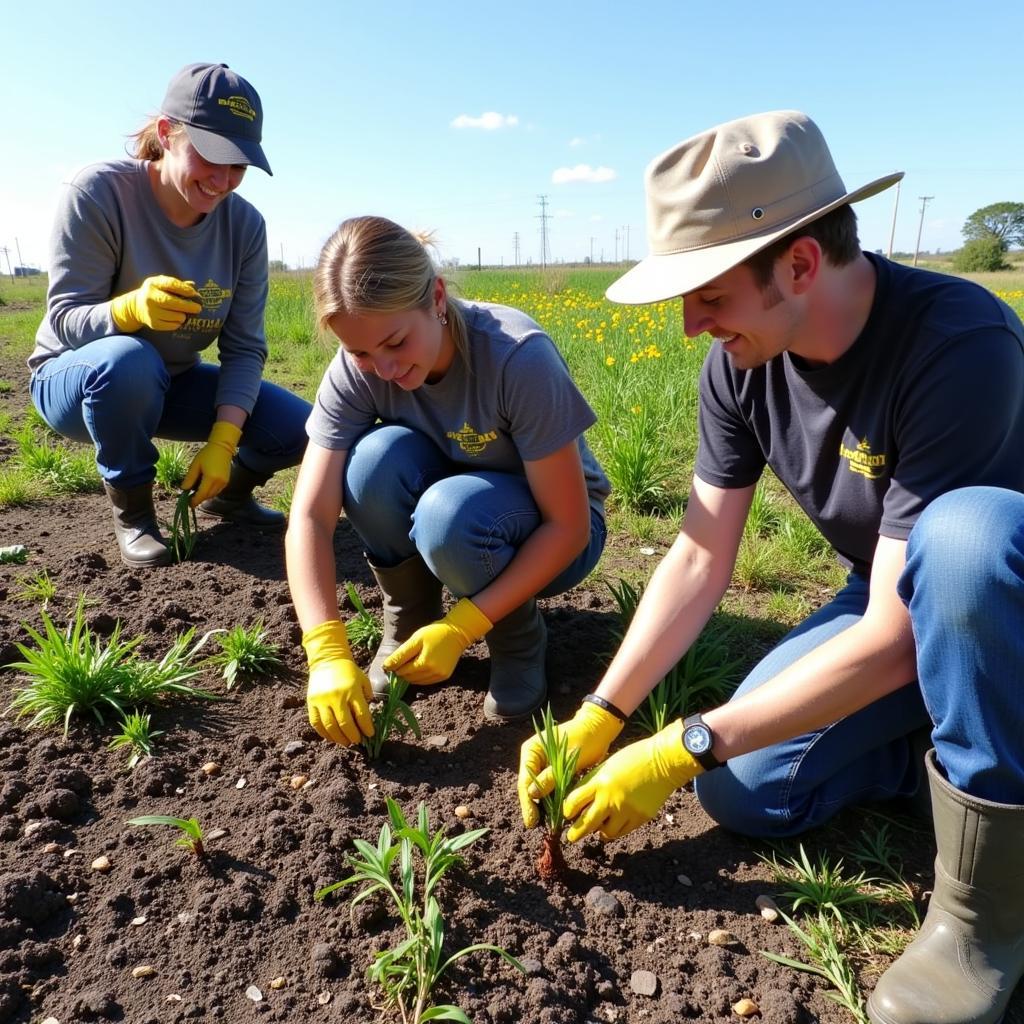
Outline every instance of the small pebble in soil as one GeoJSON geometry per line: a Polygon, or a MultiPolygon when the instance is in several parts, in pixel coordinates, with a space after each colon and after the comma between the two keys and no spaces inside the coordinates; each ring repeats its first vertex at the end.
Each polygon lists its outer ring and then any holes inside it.
{"type": "Polygon", "coordinates": [[[303,787],[307,783],[309,776],[302,774],[298,774],[291,777],[290,781],[290,785],[293,790],[297,790],[303,787]]]}
{"type": "Polygon", "coordinates": [[[739,945],[739,941],[735,935],[729,931],[724,929],[713,929],[708,935],[708,944],[725,947],[739,945]]]}
{"type": "Polygon", "coordinates": [[[320,992],[317,996],[317,1001],[319,1005],[325,1005],[330,1002],[331,998],[331,993],[327,990],[320,992]]]}
{"type": "Polygon", "coordinates": [[[688,887],[692,887],[693,883],[690,877],[684,874],[678,874],[677,877],[677,882],[682,885],[688,887]]]}
{"type": "Polygon", "coordinates": [[[172,1003],[178,1003],[182,1001],[181,995],[177,993],[170,993],[165,997],[165,1002],[172,1003]]]}
{"type": "Polygon", "coordinates": [[[112,866],[111,861],[104,855],[101,856],[94,859],[91,864],[92,870],[103,873],[109,872],[112,866]]]}
{"type": "Polygon", "coordinates": [[[134,978],[138,979],[150,977],[156,974],[156,970],[152,965],[146,964],[141,964],[132,969],[131,973],[134,978]]]}
{"type": "Polygon", "coordinates": [[[140,916],[132,919],[130,923],[131,925],[136,927],[144,925],[147,921],[147,918],[144,916],[140,916]]]}
{"type": "Polygon", "coordinates": [[[235,785],[235,788],[240,790],[246,786],[247,782],[246,778],[244,776],[239,778],[235,785]]]}
{"type": "Polygon", "coordinates": [[[632,972],[630,983],[630,987],[633,992],[639,995],[652,997],[657,993],[659,981],[657,975],[650,971],[642,970],[637,970],[632,972]]]}
{"type": "Polygon", "coordinates": [[[624,915],[624,909],[620,901],[613,895],[609,893],[601,886],[594,886],[586,894],[585,901],[599,913],[608,916],[620,916],[624,915]]]}
{"type": "Polygon", "coordinates": [[[283,977],[275,977],[270,983],[270,989],[279,990],[285,987],[288,981],[283,977]]]}
{"type": "Polygon", "coordinates": [[[426,737],[423,742],[425,747],[432,748],[440,748],[445,746],[448,741],[448,736],[445,734],[433,734],[426,737]]]}
{"type": "Polygon", "coordinates": [[[215,841],[225,837],[229,834],[229,830],[224,828],[216,828],[209,832],[206,837],[208,841],[215,841]]]}
{"type": "Polygon", "coordinates": [[[732,1009],[738,1016],[746,1018],[755,1014],[759,1013],[759,1005],[749,998],[743,998],[732,1005],[732,1009]]]}
{"type": "Polygon", "coordinates": [[[204,775],[211,777],[219,774],[221,769],[219,764],[213,761],[209,761],[202,765],[201,770],[204,775]]]}
{"type": "Polygon", "coordinates": [[[254,985],[251,985],[246,988],[245,993],[247,998],[254,1002],[261,1002],[263,999],[263,995],[260,989],[254,985]]]}
{"type": "Polygon", "coordinates": [[[770,896],[762,895],[755,900],[755,904],[759,911],[761,916],[767,921],[773,923],[779,920],[780,914],[779,909],[774,900],[770,896]]]}
{"type": "Polygon", "coordinates": [[[59,843],[53,842],[48,842],[43,848],[43,853],[53,853],[59,851],[61,848],[59,843]]]}
{"type": "Polygon", "coordinates": [[[284,754],[290,757],[302,753],[305,749],[305,743],[300,740],[292,740],[287,743],[284,748],[284,754]]]}
{"type": "Polygon", "coordinates": [[[468,806],[464,805],[458,805],[454,811],[455,816],[461,819],[465,819],[472,816],[472,812],[468,806]]]}

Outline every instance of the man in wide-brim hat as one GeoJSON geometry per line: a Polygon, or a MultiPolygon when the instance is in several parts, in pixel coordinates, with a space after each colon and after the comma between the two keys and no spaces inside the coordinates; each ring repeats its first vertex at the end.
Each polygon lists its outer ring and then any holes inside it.
{"type": "MultiPolygon", "coordinates": [[[[600,762],[630,714],[693,643],[727,589],[758,479],[768,465],[851,570],[846,587],[781,641],[749,674],[729,703],[679,721],[616,752],[564,802],[572,841],[592,832],[612,840],[654,817],[671,792],[691,780],[706,812],[734,831],[767,838],[793,835],[823,822],[852,802],[930,794],[938,852],[934,891],[922,931],[872,992],[868,1013],[877,1024],[995,1024],[1024,970],[1024,688],[1024,326],[993,294],[969,282],[903,266],[860,249],[851,205],[897,182],[895,173],[848,192],[817,126],[803,113],[781,111],[741,118],[687,139],[652,161],[646,173],[649,255],[607,290],[613,302],[646,303],[682,296],[685,334],[713,337],[700,379],[699,444],[692,488],[680,534],[655,572],[619,650],[595,692],[560,729],[580,752],[580,770],[600,762]]],[[[519,791],[525,823],[536,823],[535,799],[551,785],[543,753],[532,739],[522,750],[519,791]]]]}

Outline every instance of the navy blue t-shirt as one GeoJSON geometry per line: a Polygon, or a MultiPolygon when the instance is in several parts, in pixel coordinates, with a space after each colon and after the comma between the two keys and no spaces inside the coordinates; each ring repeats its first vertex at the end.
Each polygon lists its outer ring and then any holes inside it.
{"type": "Polygon", "coordinates": [[[704,481],[726,489],[750,486],[768,464],[846,564],[860,572],[868,573],[879,535],[905,540],[918,516],[934,498],[954,488],[986,484],[1024,491],[1024,328],[1015,313],[986,289],[965,280],[902,266],[867,252],[878,277],[869,320],[852,346],[834,363],[816,368],[787,352],[752,370],[736,370],[720,345],[714,343],[704,363],[700,385],[699,442],[695,473],[704,481]]]}

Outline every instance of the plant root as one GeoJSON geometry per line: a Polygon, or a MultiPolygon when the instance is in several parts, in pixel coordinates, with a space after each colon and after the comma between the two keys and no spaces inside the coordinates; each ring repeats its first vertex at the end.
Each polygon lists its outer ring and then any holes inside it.
{"type": "Polygon", "coordinates": [[[542,851],[536,863],[538,875],[544,882],[559,881],[566,876],[568,869],[565,861],[561,844],[561,834],[548,832],[544,835],[542,851]]]}

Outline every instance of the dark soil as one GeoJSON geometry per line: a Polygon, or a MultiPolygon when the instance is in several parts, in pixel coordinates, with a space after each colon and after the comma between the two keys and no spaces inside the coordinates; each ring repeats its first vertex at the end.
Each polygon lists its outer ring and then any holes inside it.
{"type": "MultiPolygon", "coordinates": [[[[848,1021],[850,1016],[827,998],[822,980],[768,962],[761,949],[801,958],[800,946],[785,927],[760,918],[754,899],[772,888],[761,845],[727,833],[707,818],[689,790],[674,795],[657,821],[606,848],[592,839],[566,848],[566,881],[545,886],[536,875],[542,835],[522,828],[514,788],[518,749],[530,725],[484,725],[481,714],[487,666],[482,644],[463,657],[452,683],[418,691],[413,702],[425,739],[391,742],[379,764],[320,740],[307,726],[304,661],[284,575],[282,537],[205,525],[192,562],[149,572],[120,564],[104,499],[98,493],[0,512],[2,544],[25,543],[32,552],[27,566],[0,566],[0,665],[16,660],[23,620],[39,624],[38,608],[15,601],[18,578],[47,569],[60,594],[49,610],[63,624],[84,592],[91,627],[106,636],[120,619],[125,635],[146,634],[141,653],[159,658],[179,631],[263,622],[284,653],[282,671],[227,693],[212,669],[199,682],[226,695],[222,701],[173,703],[154,711],[158,755],[127,772],[125,752],[106,750],[113,728],[77,718],[67,739],[7,717],[0,726],[0,1021],[125,1021],[140,1024],[201,1020],[377,1020],[365,971],[374,951],[394,944],[402,933],[388,907],[369,901],[350,914],[348,889],[318,903],[313,892],[346,874],[343,857],[357,837],[376,841],[390,795],[410,814],[421,800],[450,834],[478,826],[490,829],[440,887],[450,952],[476,941],[503,945],[528,967],[524,977],[491,953],[460,960],[439,996],[460,1005],[475,1022],[584,1024],[592,1022],[728,1021],[739,998],[753,998],[765,1024],[848,1021]],[[169,829],[131,827],[125,819],[149,812],[199,818],[209,838],[205,860],[175,846],[169,829]],[[653,996],[631,990],[634,971],[651,971],[658,977],[653,996]],[[707,935],[718,927],[736,935],[731,947],[709,946],[707,935]],[[112,865],[105,874],[90,867],[103,854],[112,865]],[[257,1004],[245,995],[253,984],[264,994],[257,1004]],[[216,776],[200,770],[210,760],[221,766],[216,776]]],[[[595,581],[542,605],[550,633],[548,672],[555,715],[566,717],[597,680],[612,648],[615,617],[606,588],[595,581]]],[[[353,532],[341,521],[334,540],[339,582],[352,580],[369,608],[380,603],[353,532]]],[[[929,833],[896,829],[909,880],[922,891],[931,885],[929,833]]],[[[833,828],[808,838],[814,848],[837,845],[860,828],[864,814],[851,811],[833,828]]],[[[637,560],[636,550],[613,545],[604,568],[637,560]]],[[[0,705],[6,707],[19,679],[0,673],[0,705]]],[[[0,376],[24,384],[24,374],[8,357],[0,376]]],[[[864,967],[865,985],[886,965],[882,960],[864,967]]],[[[170,519],[169,496],[159,510],[170,519]]]]}

